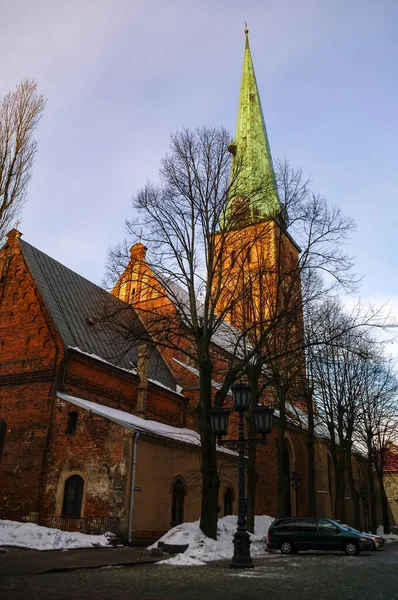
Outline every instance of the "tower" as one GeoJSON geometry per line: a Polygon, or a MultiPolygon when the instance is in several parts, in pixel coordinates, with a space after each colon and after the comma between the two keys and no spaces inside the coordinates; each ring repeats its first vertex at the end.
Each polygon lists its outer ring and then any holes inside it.
{"type": "MultiPolygon", "coordinates": [[[[302,305],[299,262],[299,248],[287,231],[287,216],[278,194],[276,179],[249,43],[248,31],[246,28],[243,66],[235,138],[229,149],[232,155],[232,163],[229,193],[217,240],[219,253],[222,257],[219,261],[222,291],[216,310],[241,331],[250,331],[251,335],[268,337],[278,348],[275,354],[281,354],[287,346],[302,347],[302,305]]],[[[304,365],[303,350],[299,362],[304,365]]]]}

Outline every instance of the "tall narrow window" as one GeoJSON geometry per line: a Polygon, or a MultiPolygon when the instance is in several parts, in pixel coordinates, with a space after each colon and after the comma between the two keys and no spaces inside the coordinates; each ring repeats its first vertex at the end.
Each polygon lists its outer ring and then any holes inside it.
{"type": "Polygon", "coordinates": [[[1,459],[3,452],[3,451],[5,440],[7,429],[7,425],[5,420],[4,419],[0,419],[0,459],[1,459]]]}
{"type": "Polygon", "coordinates": [[[67,517],[73,517],[80,518],[81,514],[82,498],[83,498],[84,480],[78,475],[73,475],[66,480],[65,483],[62,516],[67,517]]]}
{"type": "Polygon", "coordinates": [[[68,419],[66,433],[72,435],[76,434],[76,430],[78,414],[76,411],[69,412],[68,419]]]}
{"type": "Polygon", "coordinates": [[[233,493],[231,488],[227,488],[224,495],[224,516],[232,515],[233,513],[233,493]]]}
{"type": "Polygon", "coordinates": [[[177,480],[174,485],[172,492],[172,506],[171,525],[174,526],[184,522],[184,508],[185,490],[182,480],[177,480]]]}

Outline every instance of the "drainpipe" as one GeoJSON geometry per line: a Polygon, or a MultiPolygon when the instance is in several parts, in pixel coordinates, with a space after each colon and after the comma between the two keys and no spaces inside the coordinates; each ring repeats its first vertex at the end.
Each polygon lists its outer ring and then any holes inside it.
{"type": "Polygon", "coordinates": [[[132,542],[132,534],[133,512],[134,508],[135,486],[136,473],[137,457],[137,450],[139,439],[140,433],[135,431],[133,446],[133,453],[132,468],[131,483],[130,504],[129,508],[128,531],[128,543],[131,544],[132,542]]]}

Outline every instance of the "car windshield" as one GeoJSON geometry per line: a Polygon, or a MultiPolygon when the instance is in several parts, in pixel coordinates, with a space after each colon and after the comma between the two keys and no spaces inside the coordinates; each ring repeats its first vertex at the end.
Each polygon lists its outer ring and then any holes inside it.
{"type": "Polygon", "coordinates": [[[362,533],[362,532],[346,524],[343,524],[345,525],[341,525],[347,530],[348,530],[358,533],[362,533]]]}
{"type": "Polygon", "coordinates": [[[333,520],[330,520],[331,523],[340,531],[348,531],[349,529],[349,528],[333,520]]]}

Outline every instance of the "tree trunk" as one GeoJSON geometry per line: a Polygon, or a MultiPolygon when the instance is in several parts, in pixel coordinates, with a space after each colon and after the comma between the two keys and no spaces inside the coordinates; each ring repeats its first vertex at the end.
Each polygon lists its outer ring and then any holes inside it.
{"type": "Polygon", "coordinates": [[[204,534],[213,539],[217,539],[217,526],[219,507],[218,503],[219,489],[220,484],[217,467],[217,459],[215,437],[212,431],[210,418],[211,396],[211,380],[212,370],[211,365],[207,366],[200,365],[200,401],[199,405],[200,415],[200,423],[201,453],[202,489],[201,512],[200,527],[204,534]]]}
{"type": "Polygon", "coordinates": [[[373,469],[373,465],[371,455],[371,449],[368,448],[368,491],[369,495],[370,515],[370,530],[375,534],[377,530],[377,520],[376,501],[374,480],[373,469]]]}
{"type": "Polygon", "coordinates": [[[345,474],[344,455],[341,449],[339,447],[334,453],[332,449],[332,457],[334,465],[335,477],[335,500],[334,513],[333,518],[334,518],[343,522],[345,521],[345,474]]]}
{"type": "Polygon", "coordinates": [[[314,409],[313,405],[312,394],[308,391],[307,400],[308,428],[306,446],[307,444],[308,466],[308,513],[310,517],[316,517],[316,484],[315,479],[316,475],[315,468],[315,441],[314,418],[314,409]]]}
{"type": "MultiPolygon", "coordinates": [[[[257,478],[256,465],[256,446],[254,444],[249,447],[248,453],[247,472],[247,528],[249,531],[254,533],[255,521],[255,502],[257,478]]],[[[256,436],[256,432],[252,413],[250,413],[248,420],[248,438],[253,440],[256,436]]]]}
{"type": "Polygon", "coordinates": [[[382,470],[378,470],[377,475],[381,496],[381,501],[383,524],[384,534],[390,534],[391,532],[390,528],[389,509],[388,500],[384,485],[383,472],[382,470]]]}
{"type": "Polygon", "coordinates": [[[341,521],[345,521],[345,491],[344,470],[340,468],[336,474],[336,485],[335,508],[335,518],[341,521]]]}
{"type": "Polygon", "coordinates": [[[346,451],[346,461],[347,475],[350,488],[351,496],[353,504],[354,512],[354,527],[359,530],[361,530],[360,498],[358,491],[356,488],[353,473],[352,466],[352,462],[351,451],[349,447],[346,451]]]}

